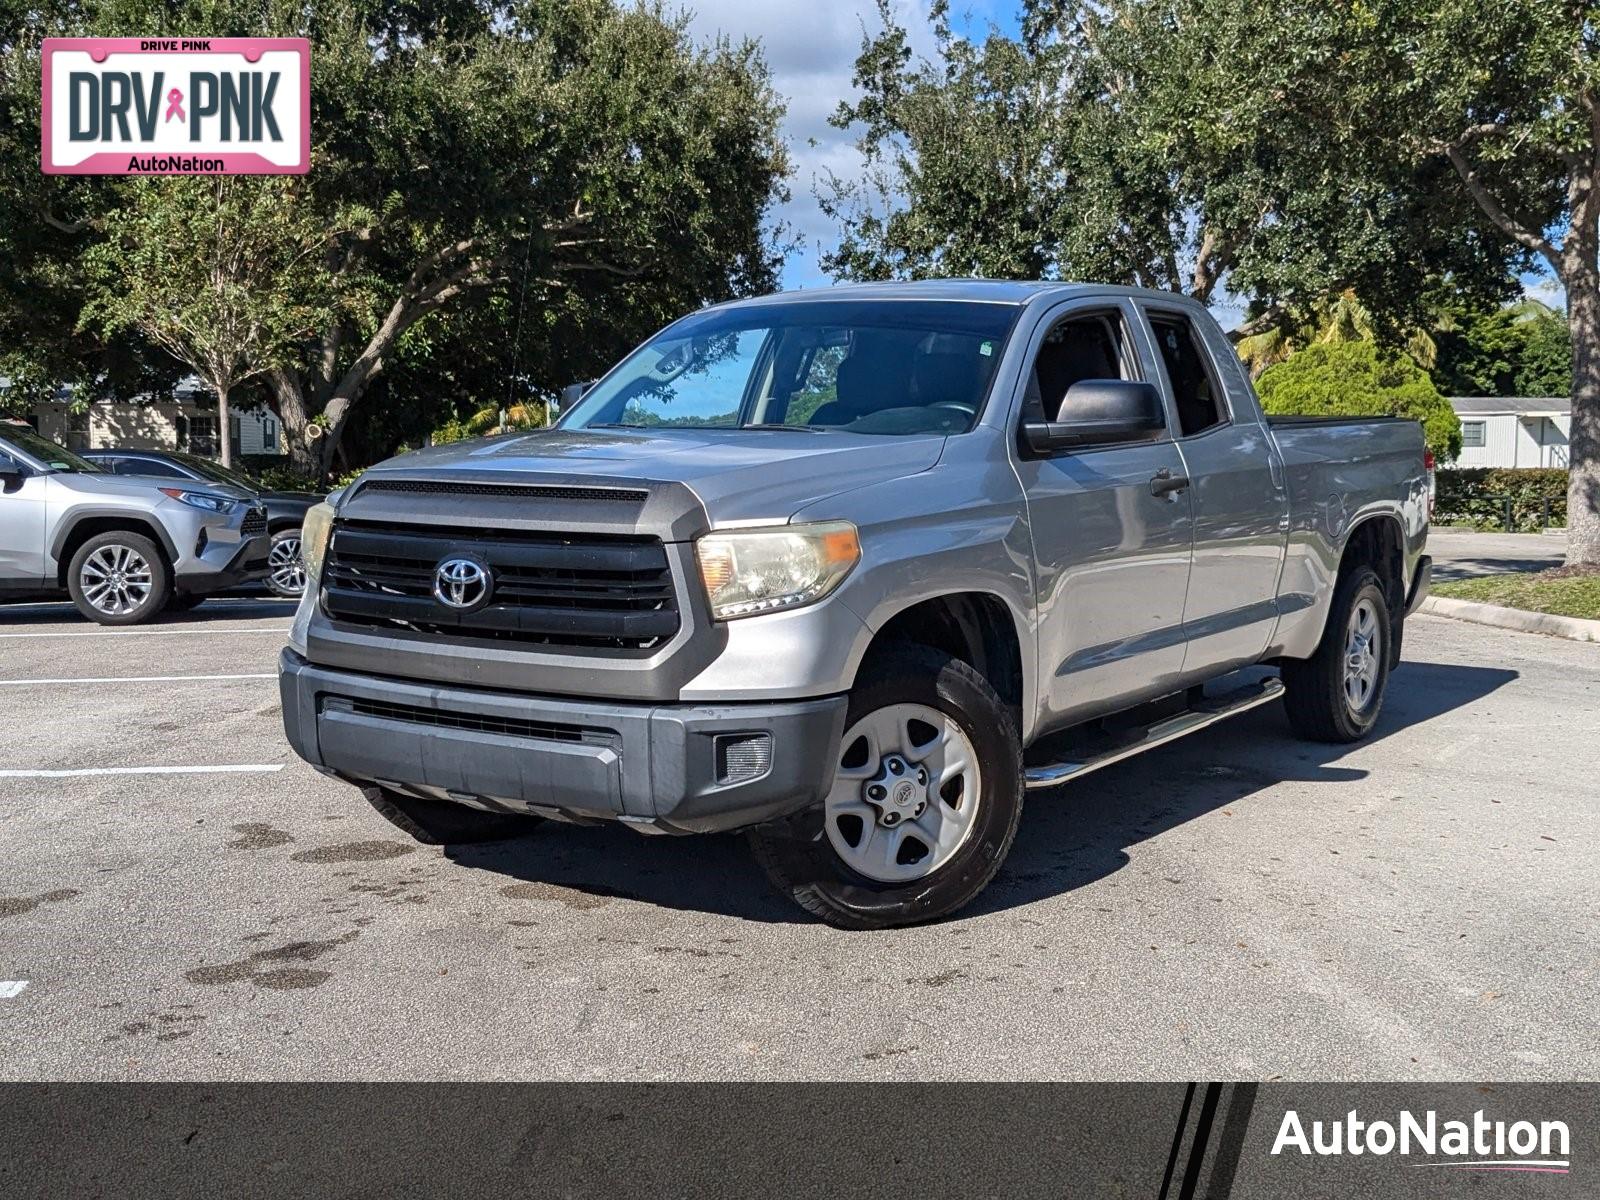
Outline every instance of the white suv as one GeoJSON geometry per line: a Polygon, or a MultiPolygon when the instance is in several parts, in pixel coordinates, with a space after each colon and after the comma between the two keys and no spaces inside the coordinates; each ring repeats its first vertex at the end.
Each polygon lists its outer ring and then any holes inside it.
{"type": "Polygon", "coordinates": [[[269,545],[266,510],[245,490],[210,482],[173,486],[175,480],[111,475],[20,423],[0,422],[0,596],[11,598],[68,594],[85,617],[105,625],[130,625],[150,620],[167,608],[190,608],[216,591],[263,577],[267,568],[269,545]]]}

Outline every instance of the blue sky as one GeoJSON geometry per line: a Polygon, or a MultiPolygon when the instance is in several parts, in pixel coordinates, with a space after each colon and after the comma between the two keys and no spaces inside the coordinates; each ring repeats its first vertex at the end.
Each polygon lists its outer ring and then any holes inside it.
{"type": "MultiPolygon", "coordinates": [[[[749,36],[761,39],[779,93],[787,98],[789,110],[785,125],[796,173],[790,181],[791,199],[776,215],[794,229],[802,245],[787,259],[783,275],[784,288],[826,286],[830,281],[818,268],[819,253],[835,241],[834,227],[820,212],[813,190],[827,169],[852,178],[861,167],[849,134],[826,123],[840,101],[853,96],[850,80],[864,32],[881,29],[876,0],[702,0],[693,3],[692,31],[705,38],[721,32],[735,38],[749,36]]],[[[1010,0],[952,1],[952,24],[962,32],[980,36],[992,23],[1014,32],[1017,12],[1010,0]]],[[[914,48],[932,50],[925,0],[895,0],[895,9],[912,36],[914,48]]]]}

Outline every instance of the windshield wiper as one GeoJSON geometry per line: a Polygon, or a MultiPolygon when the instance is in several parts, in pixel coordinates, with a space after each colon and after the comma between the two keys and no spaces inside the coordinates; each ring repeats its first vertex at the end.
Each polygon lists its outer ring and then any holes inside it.
{"type": "Polygon", "coordinates": [[[776,423],[750,423],[737,427],[743,429],[768,430],[790,430],[817,433],[823,432],[829,427],[798,424],[776,423]]]}

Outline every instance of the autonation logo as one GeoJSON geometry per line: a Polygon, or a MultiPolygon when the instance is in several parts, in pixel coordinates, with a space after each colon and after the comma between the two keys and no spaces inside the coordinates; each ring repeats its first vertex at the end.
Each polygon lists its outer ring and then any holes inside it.
{"type": "Polygon", "coordinates": [[[1432,1109],[1420,1116],[1402,1109],[1394,1120],[1363,1120],[1355,1109],[1339,1121],[1312,1120],[1309,1133],[1297,1110],[1286,1110],[1271,1151],[1274,1156],[1294,1150],[1305,1156],[1420,1156],[1461,1160],[1412,1163],[1408,1166],[1453,1168],[1473,1171],[1566,1174],[1570,1171],[1568,1126],[1562,1121],[1490,1121],[1480,1109],[1468,1120],[1441,1120],[1432,1109]]]}

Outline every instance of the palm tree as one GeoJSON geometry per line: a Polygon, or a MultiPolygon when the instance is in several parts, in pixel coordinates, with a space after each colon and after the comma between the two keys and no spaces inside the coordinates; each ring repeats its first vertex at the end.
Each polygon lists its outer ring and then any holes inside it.
{"type": "MultiPolygon", "coordinates": [[[[1379,341],[1379,324],[1351,288],[1334,297],[1319,299],[1311,304],[1308,311],[1287,310],[1277,322],[1241,338],[1236,342],[1236,349],[1254,379],[1269,367],[1285,360],[1298,350],[1313,344],[1336,344],[1354,341],[1379,341]]],[[[1405,351],[1425,370],[1431,370],[1437,362],[1437,346],[1429,331],[1415,326],[1406,331],[1405,351]]]]}

